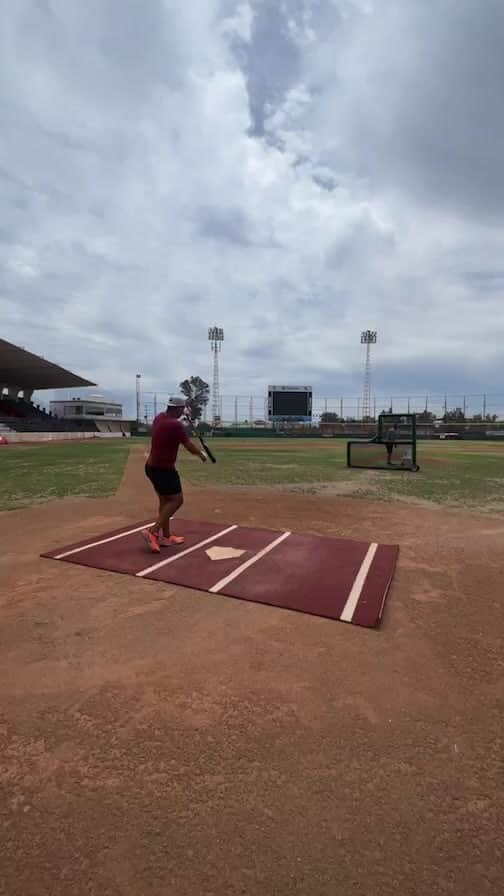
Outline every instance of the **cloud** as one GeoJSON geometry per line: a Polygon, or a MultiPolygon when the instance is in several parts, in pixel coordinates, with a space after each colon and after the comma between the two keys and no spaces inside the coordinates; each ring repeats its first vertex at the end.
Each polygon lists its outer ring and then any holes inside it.
{"type": "Polygon", "coordinates": [[[500,167],[504,149],[504,114],[500,98],[503,70],[504,9],[496,0],[477,6],[468,0],[380,0],[202,0],[180,5],[167,0],[92,0],[84,6],[62,0],[20,0],[5,10],[0,35],[0,104],[3,140],[0,149],[0,190],[4,211],[0,234],[0,308],[4,335],[99,382],[104,390],[133,398],[135,373],[142,372],[145,389],[170,392],[187,374],[212,375],[206,328],[213,323],[225,327],[221,384],[224,393],[262,395],[269,381],[310,382],[322,394],[358,394],[361,387],[360,329],[376,328],[375,385],[386,390],[470,389],[495,392],[500,381],[504,320],[502,316],[503,190],[500,167]]]}
{"type": "Polygon", "coordinates": [[[499,173],[504,144],[504,112],[499,101],[504,70],[501,48],[504,37],[504,7],[496,0],[477,6],[469,0],[452,0],[420,4],[410,0],[386,0],[354,12],[349,21],[326,34],[310,55],[305,74],[320,91],[310,121],[318,136],[331,146],[332,157],[352,158],[354,168],[385,190],[404,193],[417,203],[459,214],[476,213],[483,218],[500,215],[503,207],[504,189],[499,173]],[[339,52],[335,60],[334,47],[340,33],[339,52]]]}

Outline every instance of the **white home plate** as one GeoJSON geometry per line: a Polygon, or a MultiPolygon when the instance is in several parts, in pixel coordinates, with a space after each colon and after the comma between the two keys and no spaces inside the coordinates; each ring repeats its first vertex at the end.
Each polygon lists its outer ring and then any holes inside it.
{"type": "Polygon", "coordinates": [[[241,557],[245,552],[245,550],[221,546],[213,546],[204,551],[211,560],[221,560],[241,557]]]}

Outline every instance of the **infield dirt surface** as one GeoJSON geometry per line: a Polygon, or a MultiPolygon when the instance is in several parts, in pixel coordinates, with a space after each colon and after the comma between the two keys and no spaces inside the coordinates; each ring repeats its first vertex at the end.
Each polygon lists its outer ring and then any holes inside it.
{"type": "Polygon", "coordinates": [[[69,498],[1,514],[0,598],[0,893],[4,896],[239,896],[302,896],[424,896],[502,894],[504,814],[503,516],[349,497],[342,494],[294,494],[281,489],[188,487],[183,517],[399,544],[402,552],[380,631],[371,631],[300,614],[39,558],[42,552],[124,526],[152,514],[153,496],[143,474],[143,446],[133,449],[117,496],[106,499],[69,498]]]}

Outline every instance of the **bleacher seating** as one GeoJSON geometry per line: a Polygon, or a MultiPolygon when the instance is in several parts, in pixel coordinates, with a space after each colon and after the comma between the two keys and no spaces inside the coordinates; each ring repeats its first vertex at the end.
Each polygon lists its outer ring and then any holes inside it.
{"type": "Polygon", "coordinates": [[[97,430],[93,421],[89,420],[72,421],[57,417],[32,403],[19,398],[15,400],[3,396],[0,400],[0,423],[16,432],[55,432],[84,431],[93,432],[97,430]]]}
{"type": "Polygon", "coordinates": [[[22,410],[18,403],[18,402],[6,397],[2,397],[0,401],[0,415],[2,416],[14,418],[23,418],[25,415],[22,410]]]}

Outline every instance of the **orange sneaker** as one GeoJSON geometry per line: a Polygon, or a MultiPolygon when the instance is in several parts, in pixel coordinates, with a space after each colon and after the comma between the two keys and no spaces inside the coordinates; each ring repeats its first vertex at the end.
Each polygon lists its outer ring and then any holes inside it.
{"type": "Polygon", "coordinates": [[[156,553],[160,553],[160,547],[158,539],[154,533],[147,529],[141,531],[141,535],[145,541],[152,552],[156,553]]]}
{"type": "Polygon", "coordinates": [[[184,537],[174,535],[170,535],[169,537],[163,537],[159,542],[160,547],[177,546],[184,544],[185,540],[184,537]]]}

